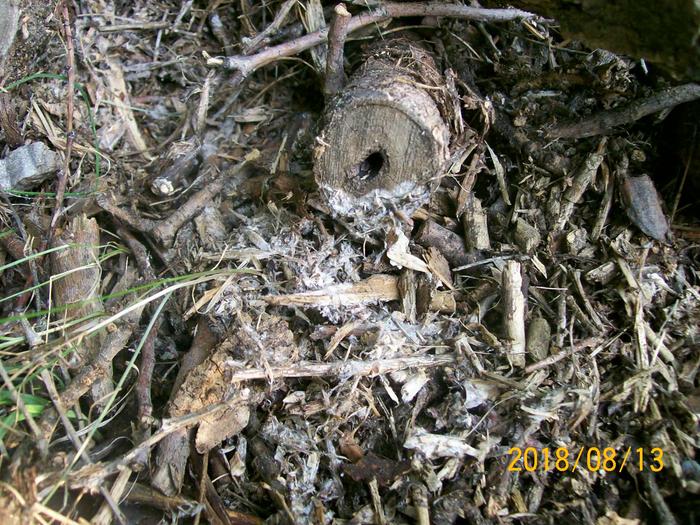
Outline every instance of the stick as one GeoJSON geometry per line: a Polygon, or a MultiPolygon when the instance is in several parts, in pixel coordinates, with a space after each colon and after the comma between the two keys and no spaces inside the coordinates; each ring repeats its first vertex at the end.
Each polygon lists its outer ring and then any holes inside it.
{"type": "Polygon", "coordinates": [[[414,507],[416,512],[418,525],[430,525],[430,520],[427,489],[422,483],[417,483],[412,486],[411,491],[414,507]]]}
{"type": "Polygon", "coordinates": [[[470,193],[465,202],[465,210],[462,216],[462,221],[467,248],[470,250],[490,250],[490,240],[487,221],[487,214],[481,205],[481,201],[470,193]]]}
{"type": "Polygon", "coordinates": [[[244,53],[248,54],[256,50],[272,35],[277,32],[289,13],[292,7],[296,4],[297,0],[286,0],[277,12],[272,22],[264,30],[259,33],[244,45],[244,53]]]}
{"type": "MultiPolygon", "coordinates": [[[[124,327],[108,335],[99,354],[95,357],[94,361],[84,366],[61,394],[60,399],[63,406],[72,406],[86,393],[97,379],[105,375],[107,367],[111,365],[112,361],[119,351],[123,349],[133,331],[133,327],[124,327]]],[[[45,440],[50,441],[58,416],[56,410],[45,410],[39,424],[45,440]]]]}
{"type": "Polygon", "coordinates": [[[166,219],[158,221],[141,218],[128,210],[121,208],[114,202],[111,196],[101,194],[97,196],[96,201],[101,208],[128,226],[144,233],[149,233],[154,236],[160,245],[167,247],[171,246],[178,231],[183,225],[203,210],[206,205],[212,201],[217,194],[221,193],[228,176],[234,176],[250,163],[258,159],[260,155],[259,150],[253,150],[246,156],[244,161],[236,166],[228,173],[219,175],[216,179],[207,183],[202,190],[196,193],[170,216],[166,219]]]}
{"type": "MultiPolygon", "coordinates": [[[[13,258],[20,260],[34,253],[28,240],[28,236],[23,222],[12,203],[5,192],[0,192],[0,199],[9,211],[17,228],[17,234],[12,233],[0,237],[0,243],[13,258]]],[[[29,273],[24,275],[32,286],[36,286],[40,283],[38,272],[36,259],[30,257],[27,262],[29,273]]],[[[31,294],[34,298],[37,311],[42,310],[42,297],[41,288],[37,287],[31,294]]],[[[28,292],[19,297],[18,301],[29,300],[28,292]]],[[[32,341],[28,338],[28,342],[32,347],[32,341]]],[[[15,308],[20,310],[18,303],[15,308]]]]}
{"type": "Polygon", "coordinates": [[[56,195],[55,207],[51,221],[48,235],[51,240],[59,217],[62,211],[63,200],[67,183],[70,173],[70,163],[74,136],[73,125],[74,97],[75,67],[75,60],[72,30],[70,16],[68,8],[68,0],[63,0],[62,7],[64,34],[66,39],[67,59],[67,83],[66,132],[66,146],[64,163],[63,168],[59,174],[56,195]]]}
{"type": "Polygon", "coordinates": [[[339,361],[330,363],[306,361],[302,361],[286,366],[266,368],[254,368],[232,371],[229,381],[235,383],[251,380],[272,378],[277,379],[286,378],[339,376],[344,377],[376,376],[410,368],[423,367],[433,367],[451,364],[456,361],[456,357],[451,354],[439,356],[433,356],[429,355],[392,358],[372,361],[356,360],[339,361]]]}
{"type": "Polygon", "coordinates": [[[621,108],[600,112],[580,122],[553,127],[548,133],[549,138],[582,138],[605,134],[611,131],[614,127],[631,123],[651,114],[700,98],[700,84],[690,83],[665,89],[647,98],[635,101],[621,108]]]}
{"type": "MultiPolygon", "coordinates": [[[[147,451],[172,433],[184,428],[190,427],[196,424],[202,419],[230,407],[228,403],[223,402],[210,405],[198,411],[177,418],[163,419],[160,429],[126,454],[108,463],[97,463],[81,468],[69,475],[68,485],[72,488],[88,489],[92,491],[96,490],[104,483],[104,479],[123,470],[130,465],[147,451]]],[[[45,486],[52,491],[64,482],[59,476],[47,478],[45,486]]]]}
{"type": "MultiPolygon", "coordinates": [[[[136,385],[136,395],[138,408],[137,417],[139,425],[145,428],[149,427],[153,409],[151,397],[151,388],[152,376],[155,364],[155,342],[161,323],[160,316],[147,335],[141,353],[141,364],[136,385]]],[[[156,277],[151,265],[146,248],[123,226],[119,226],[116,231],[120,237],[128,246],[135,260],[140,273],[145,282],[154,282],[156,277]]],[[[154,308],[150,308],[150,314],[154,313],[154,308]]]]}
{"type": "MultiPolygon", "coordinates": [[[[401,357],[372,361],[351,360],[328,363],[320,362],[299,362],[287,367],[261,368],[234,371],[230,381],[237,382],[259,379],[267,379],[271,376],[275,378],[340,376],[344,377],[380,375],[415,367],[432,367],[453,364],[459,359],[455,353],[439,356],[430,355],[401,357]]],[[[99,465],[99,470],[94,467],[79,469],[70,476],[69,487],[74,488],[93,488],[100,485],[104,479],[131,464],[133,460],[174,432],[193,426],[205,417],[231,407],[227,402],[213,404],[191,413],[177,418],[163,419],[160,429],[129,452],[109,463],[99,465]]],[[[53,486],[60,480],[52,478],[45,481],[53,486]]]]}
{"type": "MultiPolygon", "coordinates": [[[[171,246],[177,232],[182,226],[196,215],[221,192],[227,179],[225,176],[220,175],[215,181],[209,183],[201,190],[194,195],[167,219],[159,222],[151,232],[161,245],[166,246],[171,246]]],[[[254,150],[245,157],[245,161],[234,168],[232,175],[238,172],[249,163],[258,159],[260,155],[259,150],[254,150]]]]}
{"type": "Polygon", "coordinates": [[[697,141],[697,122],[694,127],[693,136],[685,167],[678,190],[676,194],[670,216],[668,221],[669,225],[673,224],[680,200],[687,178],[692,161],[697,141]]]}
{"type": "Polygon", "coordinates": [[[341,3],[335,6],[328,35],[329,44],[328,47],[324,92],[328,97],[337,94],[342,88],[345,83],[344,62],[344,46],[351,17],[344,4],[341,3]]]}
{"type": "Polygon", "coordinates": [[[591,152],[586,159],[574,174],[572,184],[564,193],[559,215],[554,226],[554,232],[557,233],[561,232],[571,216],[576,206],[592,181],[600,166],[605,157],[606,151],[606,144],[607,138],[603,137],[600,141],[595,151],[591,152]]]}
{"type": "MultiPolygon", "coordinates": [[[[426,16],[439,17],[450,17],[492,22],[510,21],[520,19],[535,19],[537,15],[524,11],[515,9],[492,9],[476,8],[455,4],[445,4],[441,2],[421,3],[414,2],[402,3],[392,3],[385,3],[381,8],[361,14],[350,19],[347,29],[348,34],[366,26],[380,23],[393,18],[426,16]]],[[[222,67],[226,69],[236,70],[245,78],[261,67],[286,57],[292,56],[327,41],[329,29],[325,28],[303,36],[297,39],[271,47],[251,56],[237,55],[220,58],[209,57],[206,65],[222,67]]]]}

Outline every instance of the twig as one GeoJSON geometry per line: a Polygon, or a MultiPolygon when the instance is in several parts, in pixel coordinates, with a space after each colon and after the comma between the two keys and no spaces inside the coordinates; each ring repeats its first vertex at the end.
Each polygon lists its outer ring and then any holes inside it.
{"type": "Polygon", "coordinates": [[[151,386],[154,368],[155,368],[155,343],[162,320],[160,316],[154,323],[152,328],[146,336],[142,350],[141,361],[136,387],[136,393],[138,408],[138,420],[140,425],[144,427],[150,426],[153,409],[151,394],[151,386]]]}
{"type": "Polygon", "coordinates": [[[598,214],[590,235],[592,241],[597,241],[600,237],[604,228],[612,206],[614,191],[614,186],[615,186],[608,167],[606,163],[602,162],[600,166],[605,185],[605,192],[599,208],[598,214]]]}
{"type": "MultiPolygon", "coordinates": [[[[81,396],[85,394],[96,380],[104,375],[117,353],[122,350],[132,334],[135,326],[127,322],[118,329],[108,334],[99,353],[92,362],[84,366],[72,380],[60,396],[60,400],[63,406],[71,406],[77,403],[81,396]]],[[[49,441],[54,431],[57,420],[57,414],[55,410],[46,410],[41,419],[39,425],[45,440],[49,441]]],[[[136,323],[140,310],[130,320],[136,323]]]]}
{"type": "Polygon", "coordinates": [[[172,25],[173,28],[177,28],[180,24],[186,15],[191,9],[193,4],[193,0],[185,0],[181,2],[180,10],[172,25]]]}
{"type": "Polygon", "coordinates": [[[330,26],[328,37],[329,41],[326,68],[324,92],[328,97],[337,94],[342,88],[345,83],[344,62],[344,46],[351,17],[344,4],[341,3],[335,6],[333,15],[330,26]]]}
{"type": "Polygon", "coordinates": [[[197,111],[197,116],[195,126],[195,132],[197,136],[201,138],[205,130],[206,120],[208,110],[210,101],[210,94],[212,81],[215,76],[215,72],[210,70],[205,79],[201,92],[199,105],[197,111]]]}
{"type": "MultiPolygon", "coordinates": [[[[141,426],[148,428],[153,409],[151,398],[151,388],[152,376],[155,364],[155,341],[161,322],[160,316],[155,322],[151,330],[144,337],[146,338],[142,349],[140,365],[136,388],[136,394],[138,409],[138,421],[141,426]]],[[[146,248],[124,227],[120,226],[117,230],[118,235],[128,246],[135,260],[140,273],[145,282],[155,282],[156,277],[151,265],[146,248]]],[[[150,313],[153,314],[153,308],[150,313]]]]}
{"type": "MultiPolygon", "coordinates": [[[[95,490],[103,483],[104,479],[118,472],[132,464],[135,460],[143,456],[145,452],[173,433],[196,424],[204,418],[215,414],[221,411],[232,408],[229,403],[223,402],[210,405],[202,409],[177,418],[163,419],[160,429],[126,454],[108,463],[84,467],[74,472],[70,477],[72,478],[68,485],[72,488],[84,488],[90,490],[95,490]]],[[[57,484],[62,482],[60,476],[46,480],[46,485],[53,489],[57,484]]]]}
{"type": "Polygon", "coordinates": [[[675,525],[678,523],[668,505],[665,501],[661,491],[657,483],[654,475],[650,471],[639,472],[642,484],[646,490],[647,495],[656,514],[659,525],[675,525]]]}
{"type": "MultiPolygon", "coordinates": [[[[330,363],[316,362],[299,362],[288,367],[256,368],[234,372],[230,379],[231,383],[260,379],[268,379],[270,373],[276,378],[337,376],[346,377],[372,376],[417,367],[433,367],[454,364],[458,358],[454,353],[438,356],[412,356],[370,361],[351,360],[330,363]]],[[[70,488],[82,488],[93,490],[100,486],[105,478],[116,473],[142,455],[144,451],[149,449],[174,432],[195,425],[204,418],[231,407],[231,403],[223,402],[210,405],[202,409],[180,417],[162,420],[161,428],[149,438],[121,457],[109,463],[78,470],[71,477],[70,488]]],[[[59,484],[60,478],[45,479],[47,484],[59,484]]]]}
{"type": "Polygon", "coordinates": [[[97,27],[97,30],[101,33],[107,33],[142,30],[156,30],[171,27],[171,23],[166,21],[158,21],[154,22],[143,22],[126,24],[116,25],[105,25],[97,27]]]}
{"type": "Polygon", "coordinates": [[[635,101],[624,107],[598,113],[580,122],[558,126],[551,129],[548,133],[549,138],[581,138],[604,134],[610,132],[614,127],[631,123],[651,114],[700,98],[700,84],[690,83],[665,89],[647,98],[635,101]]]}
{"type": "MultiPolygon", "coordinates": [[[[209,449],[201,457],[202,462],[200,479],[199,480],[199,489],[198,496],[197,500],[200,505],[204,505],[206,496],[206,486],[208,479],[208,477],[209,449]]],[[[195,516],[194,525],[199,525],[202,516],[202,512],[200,512],[195,516]]]]}
{"type": "Polygon", "coordinates": [[[481,201],[471,193],[466,199],[464,213],[462,216],[462,222],[467,249],[472,250],[490,250],[490,239],[488,230],[487,213],[481,206],[481,201]]]}
{"type": "Polygon", "coordinates": [[[580,200],[593,179],[605,157],[607,137],[603,137],[600,141],[595,151],[591,152],[573,176],[573,180],[571,185],[564,194],[559,215],[554,226],[554,232],[559,233],[568,222],[574,210],[576,205],[580,200]]]}
{"type": "Polygon", "coordinates": [[[279,8],[272,22],[262,31],[245,43],[243,50],[245,54],[249,54],[257,49],[268,40],[270,36],[276,33],[284,22],[292,7],[296,4],[297,0],[286,0],[284,4],[279,8]]]}
{"type": "Polygon", "coordinates": [[[216,10],[212,10],[208,17],[209,25],[212,32],[222,46],[222,47],[227,54],[233,54],[233,47],[229,38],[226,30],[220,16],[216,10]]]}
{"type": "Polygon", "coordinates": [[[112,513],[120,524],[126,524],[127,522],[123,514],[116,503],[116,501],[120,501],[128,486],[132,473],[131,469],[125,468],[119,472],[119,475],[112,485],[111,489],[108,491],[106,487],[101,487],[101,492],[106,500],[91,521],[92,525],[110,525],[112,522],[112,513]]]}
{"type": "Polygon", "coordinates": [[[78,452],[86,463],[92,463],[83,444],[74,427],[67,415],[65,407],[61,401],[59,394],[57,390],[52,376],[48,369],[43,369],[40,374],[42,380],[46,387],[47,392],[63,425],[68,437],[78,452]]]}
{"type": "Polygon", "coordinates": [[[219,175],[216,179],[205,184],[204,188],[196,193],[165,220],[158,222],[151,232],[158,242],[164,246],[170,246],[174,240],[175,236],[181,227],[205,208],[223,190],[227,177],[219,175]]]}
{"type": "Polygon", "coordinates": [[[63,0],[62,7],[64,34],[66,40],[67,58],[67,84],[66,125],[66,145],[63,169],[59,172],[54,212],[51,220],[48,238],[52,239],[58,219],[62,211],[63,201],[68,179],[70,174],[70,165],[73,142],[75,135],[73,128],[73,123],[75,80],[75,59],[72,28],[68,6],[68,0],[63,0]]]}
{"type": "Polygon", "coordinates": [[[125,501],[130,503],[144,506],[166,511],[174,511],[186,514],[192,509],[196,509],[198,505],[196,501],[188,499],[181,495],[170,497],[164,495],[155,489],[139,483],[133,483],[129,490],[124,497],[125,501]]]}
{"type": "Polygon", "coordinates": [[[203,189],[196,193],[167,219],[156,221],[139,217],[126,210],[119,207],[113,202],[110,196],[99,194],[96,199],[98,205],[103,209],[130,227],[142,232],[151,234],[163,246],[170,247],[179,229],[196,215],[221,192],[229,176],[233,176],[250,163],[258,159],[260,155],[259,150],[254,150],[246,156],[244,161],[236,166],[229,173],[221,174],[214,180],[207,183],[203,189]]]}
{"type": "Polygon", "coordinates": [[[415,510],[417,515],[417,521],[418,525],[430,525],[430,520],[427,489],[422,483],[417,483],[412,486],[411,493],[415,510]]]}
{"type": "Polygon", "coordinates": [[[372,477],[368,484],[372,505],[374,512],[374,522],[378,525],[386,525],[387,523],[386,517],[382,503],[381,494],[380,496],[378,482],[376,477],[372,477]]]}
{"type": "Polygon", "coordinates": [[[307,361],[301,361],[288,366],[265,368],[254,368],[232,371],[229,381],[235,383],[251,380],[272,378],[277,379],[283,378],[316,377],[336,376],[347,377],[374,376],[412,368],[435,367],[454,363],[456,358],[453,354],[437,356],[421,356],[399,357],[372,361],[356,360],[339,361],[330,363],[307,361]]]}
{"type": "MultiPolygon", "coordinates": [[[[414,2],[402,3],[393,2],[384,4],[380,8],[352,17],[347,28],[347,34],[367,26],[383,22],[392,18],[425,16],[440,17],[449,17],[494,22],[510,21],[520,19],[535,19],[537,15],[524,11],[515,9],[493,9],[475,8],[457,4],[446,4],[441,2],[421,3],[414,2]]],[[[209,58],[206,63],[211,66],[220,66],[226,69],[236,70],[245,78],[261,67],[286,57],[292,56],[327,41],[329,29],[325,28],[291,41],[268,48],[254,55],[247,56],[243,55],[228,56],[223,58],[209,58]]]]}
{"type": "Polygon", "coordinates": [[[566,359],[576,353],[581,351],[598,345],[602,343],[604,339],[597,337],[591,337],[578,342],[568,350],[563,350],[556,354],[551,355],[537,362],[525,367],[524,372],[526,375],[548,367],[566,359]]]}

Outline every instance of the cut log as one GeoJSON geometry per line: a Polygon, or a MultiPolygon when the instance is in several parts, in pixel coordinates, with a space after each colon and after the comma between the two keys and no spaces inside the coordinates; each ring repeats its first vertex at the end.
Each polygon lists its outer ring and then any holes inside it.
{"type": "Polygon", "coordinates": [[[390,203],[389,209],[397,208],[410,212],[426,200],[437,181],[448,158],[450,132],[439,106],[439,97],[445,97],[441,77],[429,52],[412,38],[400,37],[383,43],[375,48],[341,93],[331,101],[325,115],[325,125],[317,141],[314,170],[317,183],[329,206],[336,215],[358,217],[383,208],[382,203],[390,203]]]}

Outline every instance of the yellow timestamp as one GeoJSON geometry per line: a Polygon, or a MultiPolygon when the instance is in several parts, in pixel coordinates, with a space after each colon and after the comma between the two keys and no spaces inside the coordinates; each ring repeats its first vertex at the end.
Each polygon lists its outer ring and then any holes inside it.
{"type": "Polygon", "coordinates": [[[648,450],[641,447],[629,447],[625,450],[620,450],[610,447],[601,448],[595,447],[584,447],[571,451],[566,447],[536,449],[535,447],[511,447],[508,452],[510,459],[508,466],[508,471],[516,472],[525,471],[530,472],[543,471],[575,472],[579,468],[590,471],[621,472],[628,465],[641,471],[659,472],[664,469],[663,450],[657,447],[648,450]]]}

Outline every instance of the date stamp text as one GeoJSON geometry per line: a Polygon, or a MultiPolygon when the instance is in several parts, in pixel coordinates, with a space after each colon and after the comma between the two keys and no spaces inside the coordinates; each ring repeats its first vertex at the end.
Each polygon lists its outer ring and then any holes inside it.
{"type": "Polygon", "coordinates": [[[663,450],[657,447],[649,449],[641,447],[630,447],[620,450],[610,447],[601,448],[597,447],[582,447],[574,450],[564,447],[538,449],[534,447],[511,447],[508,452],[509,457],[508,470],[513,472],[528,471],[526,472],[543,471],[575,472],[579,468],[591,471],[622,472],[627,465],[642,471],[649,470],[655,473],[664,469],[663,450]]]}

